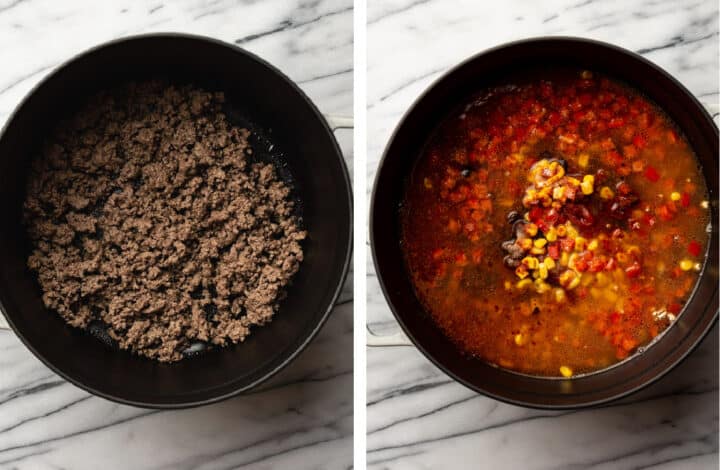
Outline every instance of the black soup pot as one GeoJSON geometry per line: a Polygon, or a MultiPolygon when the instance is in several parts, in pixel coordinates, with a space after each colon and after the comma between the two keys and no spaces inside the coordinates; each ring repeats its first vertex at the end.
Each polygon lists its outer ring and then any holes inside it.
{"type": "Polygon", "coordinates": [[[370,233],[375,266],[383,291],[396,318],[409,338],[436,365],[454,379],[474,390],[499,400],[523,406],[554,409],[574,408],[599,404],[627,395],[659,379],[688,355],[715,323],[718,309],[718,130],[709,115],[691,93],[669,74],[636,54],[611,45],[576,38],[542,38],[521,41],[498,47],[471,58],[450,71],[436,82],[418,99],[404,116],[387,146],[375,180],[370,219],[370,233]],[[554,67],[572,67],[596,71],[624,82],[643,92],[665,110],[684,132],[700,161],[709,191],[712,208],[712,233],[708,252],[699,281],[687,305],[675,323],[642,353],[603,371],[569,379],[533,377],[497,368],[462,353],[436,326],[417,298],[407,273],[400,244],[399,207],[405,193],[405,185],[414,165],[429,137],[442,119],[480,90],[518,75],[554,67]]]}
{"type": "Polygon", "coordinates": [[[92,393],[130,405],[161,408],[181,408],[218,401],[254,387],[287,365],[313,338],[327,318],[341,290],[350,263],[352,230],[351,189],[347,169],[334,137],[322,115],[303,92],[277,69],[247,51],[212,39],[178,34],[157,34],[120,39],[85,52],[58,68],[28,95],[9,120],[0,139],[0,285],[0,304],[13,330],[37,357],[61,376],[92,393]],[[287,164],[283,171],[293,182],[308,234],[303,262],[273,322],[254,330],[245,342],[170,364],[162,364],[107,347],[96,338],[66,325],[58,315],[44,308],[39,287],[25,264],[28,251],[21,222],[26,177],[32,157],[37,154],[42,142],[59,120],[74,113],[93,93],[127,81],[160,78],[176,84],[192,84],[210,91],[225,91],[228,117],[233,124],[249,127],[263,142],[275,144],[264,156],[287,164]]]}

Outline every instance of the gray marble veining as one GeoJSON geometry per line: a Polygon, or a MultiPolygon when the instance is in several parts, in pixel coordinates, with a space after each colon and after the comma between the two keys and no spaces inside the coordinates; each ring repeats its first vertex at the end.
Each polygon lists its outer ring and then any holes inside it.
{"type": "MultiPolygon", "coordinates": [[[[61,379],[38,361],[11,332],[0,330],[0,468],[39,469],[138,469],[313,468],[338,469],[352,466],[353,392],[352,273],[332,316],[310,346],[286,369],[254,393],[202,408],[178,411],[151,411],[120,405],[92,396],[61,379]]],[[[210,36],[245,47],[272,63],[297,82],[326,115],[344,117],[352,116],[352,0],[289,1],[281,0],[253,1],[205,0],[96,2],[91,0],[59,2],[44,0],[0,0],[0,126],[23,96],[58,64],[93,45],[126,35],[163,31],[177,31],[210,36]]],[[[348,119],[334,119],[347,124],[334,130],[352,170],[352,127],[347,126],[348,119]]]]}
{"type": "MultiPolygon", "coordinates": [[[[590,411],[552,412],[523,409],[477,395],[448,378],[412,347],[368,347],[368,468],[387,469],[447,468],[496,469],[718,469],[718,332],[717,327],[687,361],[655,385],[623,401],[590,411]]],[[[671,72],[701,100],[717,111],[718,95],[718,6],[716,1],[594,0],[512,0],[492,2],[425,0],[368,0],[368,151],[367,176],[370,192],[378,161],[394,127],[415,98],[447,69],[474,54],[504,42],[540,35],[575,35],[611,42],[639,53],[671,72]]],[[[388,335],[399,331],[376,280],[372,260],[368,259],[368,327],[377,334],[388,335]]]]}

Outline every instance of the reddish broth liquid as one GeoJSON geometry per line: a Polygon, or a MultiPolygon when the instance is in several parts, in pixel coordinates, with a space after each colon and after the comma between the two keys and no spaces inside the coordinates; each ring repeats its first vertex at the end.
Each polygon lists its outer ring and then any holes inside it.
{"type": "Polygon", "coordinates": [[[690,295],[706,253],[709,217],[707,189],[691,147],[663,112],[637,92],[624,85],[585,71],[562,71],[486,91],[440,126],[412,173],[401,213],[403,250],[418,297],[443,331],[464,351],[500,367],[541,376],[570,376],[602,369],[633,354],[672,324],[690,295]],[[543,207],[543,203],[524,204],[531,167],[540,160],[544,166],[554,160],[566,163],[566,175],[580,183],[586,175],[595,182],[590,195],[578,190],[577,200],[543,207]],[[515,271],[520,259],[504,260],[503,242],[521,244],[521,237],[546,240],[544,246],[522,254],[553,267],[542,273],[530,270],[523,279],[515,271]],[[507,216],[512,211],[536,224],[538,234],[517,236],[507,216]],[[548,236],[565,222],[576,233],[548,236]]]}

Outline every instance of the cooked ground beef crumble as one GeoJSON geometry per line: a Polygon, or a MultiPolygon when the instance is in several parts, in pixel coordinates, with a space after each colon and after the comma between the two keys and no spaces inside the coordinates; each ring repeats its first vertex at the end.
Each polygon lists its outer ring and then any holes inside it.
{"type": "Polygon", "coordinates": [[[250,327],[270,321],[287,286],[304,257],[300,242],[306,236],[296,215],[288,186],[278,178],[273,164],[250,162],[249,131],[231,125],[221,109],[225,96],[190,87],[177,87],[154,81],[129,85],[96,95],[85,108],[59,127],[32,166],[23,216],[32,249],[27,265],[37,274],[45,305],[59,313],[72,327],[89,328],[100,323],[120,348],[164,362],[181,360],[186,350],[199,342],[219,346],[240,342],[250,333],[250,327]]]}

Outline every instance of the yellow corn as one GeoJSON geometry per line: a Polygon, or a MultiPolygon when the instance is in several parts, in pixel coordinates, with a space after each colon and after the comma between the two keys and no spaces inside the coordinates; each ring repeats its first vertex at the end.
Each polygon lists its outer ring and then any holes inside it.
{"type": "Polygon", "coordinates": [[[602,272],[597,272],[596,277],[597,285],[602,287],[608,284],[609,280],[606,274],[602,272]]]}
{"type": "Polygon", "coordinates": [[[556,288],[554,292],[556,302],[561,303],[565,301],[566,300],[566,296],[565,291],[561,288],[556,288]]]}
{"type": "Polygon", "coordinates": [[[570,282],[567,287],[570,290],[572,290],[576,288],[580,283],[580,278],[579,276],[575,276],[570,282]]]}
{"type": "Polygon", "coordinates": [[[547,266],[543,263],[544,264],[540,264],[537,271],[540,279],[547,279],[548,275],[548,270],[547,266]]]}
{"type": "Polygon", "coordinates": [[[538,266],[539,262],[537,258],[529,256],[523,258],[521,262],[527,269],[534,270],[538,268],[538,266]]]}
{"type": "Polygon", "coordinates": [[[679,201],[681,198],[681,194],[678,192],[672,192],[670,196],[671,200],[674,201],[679,201]]]}
{"type": "Polygon", "coordinates": [[[526,341],[523,335],[521,334],[516,334],[514,337],[514,341],[516,345],[520,346],[524,345],[526,341]]]}
{"type": "Polygon", "coordinates": [[[518,243],[521,248],[526,251],[529,250],[532,246],[532,239],[528,238],[523,238],[518,240],[518,243]]]}
{"type": "Polygon", "coordinates": [[[515,273],[520,279],[525,279],[529,274],[525,266],[521,265],[516,268],[515,273]]]}
{"type": "Polygon", "coordinates": [[[566,225],[559,225],[555,230],[557,234],[559,237],[563,237],[567,235],[567,230],[565,226],[566,225]]]}
{"type": "Polygon", "coordinates": [[[688,271],[693,268],[693,263],[691,260],[687,259],[682,259],[679,264],[681,269],[684,271],[688,271]]]}
{"type": "Polygon", "coordinates": [[[565,270],[565,271],[561,273],[558,279],[560,284],[564,286],[568,284],[577,275],[571,270],[565,270]]]}
{"type": "Polygon", "coordinates": [[[533,241],[534,246],[538,248],[543,248],[547,244],[547,240],[543,238],[539,238],[533,241]]]}
{"type": "Polygon", "coordinates": [[[586,287],[593,283],[595,279],[593,275],[588,273],[586,273],[581,275],[581,284],[586,287]]]}
{"type": "Polygon", "coordinates": [[[608,301],[612,303],[614,303],[618,300],[618,296],[614,291],[610,289],[606,289],[604,292],[604,298],[608,301]]]}
{"type": "Polygon", "coordinates": [[[551,270],[555,268],[556,264],[554,259],[548,256],[544,259],[543,264],[545,265],[546,269],[551,270]]]}
{"type": "Polygon", "coordinates": [[[573,373],[572,369],[566,366],[561,366],[559,370],[560,370],[561,375],[566,378],[572,377],[573,373]]]}
{"type": "Polygon", "coordinates": [[[605,200],[613,199],[614,195],[614,194],[613,190],[606,186],[605,186],[601,188],[600,193],[600,197],[605,200]]]}
{"type": "Polygon", "coordinates": [[[558,186],[553,189],[553,194],[552,192],[553,199],[557,200],[561,200],[564,197],[565,193],[565,187],[561,186],[558,186]]]}
{"type": "Polygon", "coordinates": [[[573,177],[568,177],[567,179],[568,183],[576,187],[580,185],[580,181],[577,179],[573,177]]]}
{"type": "Polygon", "coordinates": [[[516,283],[516,288],[521,290],[526,288],[532,285],[532,281],[529,279],[522,279],[516,283]]]}
{"type": "Polygon", "coordinates": [[[599,243],[597,239],[593,239],[588,243],[587,248],[588,250],[593,251],[597,250],[599,246],[599,243]]]}
{"type": "Polygon", "coordinates": [[[584,251],[587,245],[587,240],[583,237],[576,237],[575,240],[575,251],[579,252],[584,251]]]}
{"type": "Polygon", "coordinates": [[[511,290],[512,286],[512,284],[511,282],[506,280],[504,283],[504,286],[506,290],[511,290]]]}
{"type": "Polygon", "coordinates": [[[566,229],[568,237],[575,238],[579,236],[579,234],[577,230],[574,226],[568,224],[566,229]]]}
{"type": "Polygon", "coordinates": [[[537,234],[538,230],[538,226],[534,223],[530,223],[525,225],[525,232],[529,237],[533,237],[537,234]]]}
{"type": "Polygon", "coordinates": [[[578,156],[578,165],[582,168],[588,167],[587,166],[589,162],[589,154],[585,153],[583,153],[578,156]]]}
{"type": "Polygon", "coordinates": [[[537,279],[535,282],[536,292],[542,294],[551,290],[551,288],[549,284],[545,282],[541,279],[537,279]]]}
{"type": "Polygon", "coordinates": [[[590,292],[591,296],[595,299],[599,299],[601,297],[602,293],[602,292],[599,288],[595,287],[591,287],[593,288],[590,288],[590,292]]]}
{"type": "Polygon", "coordinates": [[[540,255],[545,254],[545,249],[540,247],[535,247],[534,245],[534,247],[530,249],[530,253],[534,255],[540,255]]]}
{"type": "Polygon", "coordinates": [[[569,260],[569,256],[567,252],[563,251],[561,254],[560,261],[560,265],[564,267],[568,266],[569,260]]]}
{"type": "Polygon", "coordinates": [[[557,232],[555,228],[551,227],[547,232],[545,235],[547,240],[551,242],[553,242],[557,240],[557,232]]]}
{"type": "Polygon", "coordinates": [[[583,194],[588,195],[592,194],[594,189],[594,176],[592,175],[585,175],[581,184],[580,183],[581,190],[583,194]]]}

